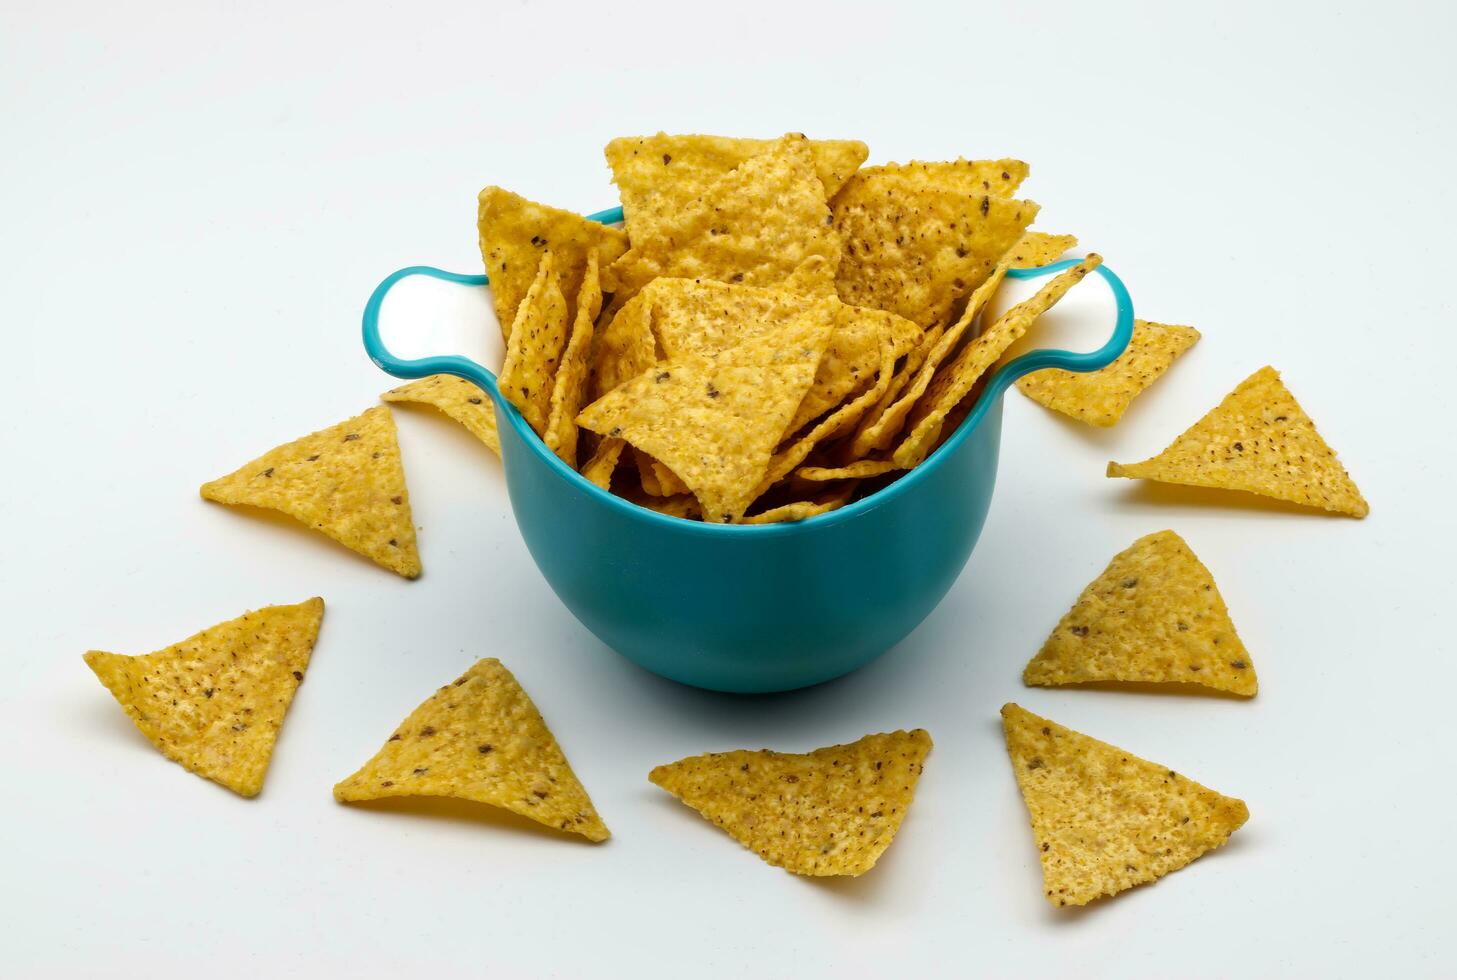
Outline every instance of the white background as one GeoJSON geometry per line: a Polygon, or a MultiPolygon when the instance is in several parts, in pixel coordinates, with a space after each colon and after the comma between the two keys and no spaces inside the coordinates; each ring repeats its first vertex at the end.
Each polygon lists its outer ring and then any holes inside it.
{"type": "MultiPolygon", "coordinates": [[[[1453,397],[1454,19],[1448,4],[835,4],[551,4],[11,3],[0,8],[0,271],[3,281],[3,621],[0,972],[10,976],[432,976],[1362,975],[1451,976],[1453,665],[1453,397]],[[1004,155],[1028,159],[1044,230],[1076,233],[1126,278],[1142,316],[1197,325],[1205,337],[1112,431],[1091,431],[1009,395],[1000,485],[978,551],[945,602],[909,640],[854,677],[788,696],[741,698],[697,692],[648,676],[605,649],[568,616],[539,577],[514,529],[497,462],[465,433],[429,411],[397,411],[426,574],[408,583],[305,531],[201,502],[195,488],[267,448],[365,409],[388,384],[359,349],[358,311],[380,276],[416,261],[475,272],[474,193],[488,182],[581,211],[615,202],[599,149],[612,136],[661,130],[773,136],[787,130],[866,139],[874,160],[1004,155]],[[1003,749],[996,710],[1010,699],[1247,800],[1253,817],[1228,846],[1161,882],[1075,912],[1045,904],[1030,831],[1003,749]],[[795,751],[918,724],[937,742],[903,832],[872,874],[849,882],[811,882],[768,867],[645,781],[650,766],[704,750],[766,746],[795,751]],[[503,658],[536,699],[616,836],[592,847],[465,807],[387,814],[334,805],[329,793],[425,695],[486,655],[503,658]],[[245,802],[159,758],[80,661],[86,648],[146,653],[250,608],[317,595],[329,602],[322,634],[259,799],[245,802]],[[1262,679],[1258,699],[1023,689],[1018,672],[1083,585],[1134,537],[1168,526],[1180,531],[1214,571],[1262,679]],[[1153,490],[1101,477],[1105,461],[1149,456],[1263,363],[1279,368],[1373,505],[1362,523],[1216,494],[1153,490]]],[[[459,317],[483,316],[480,297],[441,299],[459,317]]],[[[400,301],[391,329],[409,332],[412,307],[400,301]]]]}

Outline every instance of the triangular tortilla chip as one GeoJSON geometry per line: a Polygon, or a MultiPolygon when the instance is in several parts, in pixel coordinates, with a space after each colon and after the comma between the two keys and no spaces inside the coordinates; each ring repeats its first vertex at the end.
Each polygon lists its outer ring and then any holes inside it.
{"type": "Polygon", "coordinates": [[[317,597],[296,605],[267,607],[211,627],[179,643],[147,655],[132,656],[96,651],[85,653],[85,661],[149,741],[168,758],[244,797],[256,796],[261,789],[284,717],[308,666],[324,609],[323,600],[317,597]]]}
{"type": "Polygon", "coordinates": [[[1045,894],[1053,906],[1080,906],[1176,871],[1222,843],[1249,818],[1244,802],[1221,795],[1173,771],[1038,716],[1012,703],[1001,708],[1007,748],[1021,793],[1028,808],[1042,866],[1045,894]]]}
{"type": "Polygon", "coordinates": [[[801,479],[818,482],[848,479],[864,479],[882,475],[901,468],[892,460],[862,459],[841,467],[802,467],[794,472],[794,476],[801,479]]]}
{"type": "Polygon", "coordinates": [[[1257,679],[1252,660],[1239,637],[1212,576],[1180,536],[1167,529],[1141,538],[1114,557],[1104,571],[1084,589],[1024,671],[1023,682],[1036,687],[1101,681],[1160,683],[1192,683],[1249,697],[1257,693],[1257,679]]]}
{"type": "Polygon", "coordinates": [[[836,289],[846,303],[893,311],[927,329],[947,320],[955,302],[985,281],[1003,254],[1016,243],[1038,212],[1038,205],[993,194],[969,194],[935,183],[935,174],[911,172],[856,175],[832,201],[834,227],[843,242],[844,252],[836,276],[836,289]]]}
{"type": "Polygon", "coordinates": [[[448,797],[499,806],[545,825],[581,835],[596,842],[611,836],[538,710],[511,673],[496,658],[481,659],[456,681],[439,689],[404,720],[380,750],[361,769],[334,787],[336,801],[350,802],[412,796],[448,797]]]}
{"type": "Polygon", "coordinates": [[[581,407],[587,381],[589,355],[594,334],[594,325],[601,309],[602,298],[597,257],[595,252],[590,253],[581,289],[577,295],[575,319],[570,337],[558,367],[550,400],[550,412],[543,441],[569,466],[576,468],[578,433],[575,418],[581,407]]]}
{"type": "MultiPolygon", "coordinates": [[[[708,188],[720,177],[768,149],[775,141],[700,135],[672,135],[662,133],[649,137],[622,137],[609,142],[604,152],[620,192],[628,235],[634,244],[664,238],[679,215],[707,192],[708,188]]],[[[866,159],[869,150],[863,142],[847,140],[808,140],[814,168],[828,197],[833,195],[866,159]]]]}
{"type": "Polygon", "coordinates": [[[745,524],[767,524],[800,521],[837,510],[849,503],[857,488],[857,483],[853,481],[831,493],[824,494],[816,499],[791,501],[746,517],[741,522],[745,524]]]}
{"type": "Polygon", "coordinates": [[[596,253],[601,269],[618,259],[628,248],[627,236],[622,230],[595,222],[573,213],[533,202],[492,185],[480,191],[478,202],[478,229],[481,250],[503,338],[509,340],[518,307],[536,277],[542,254],[549,249],[554,253],[564,296],[575,297],[581,288],[589,252],[596,253]]]}
{"type": "Polygon", "coordinates": [[[1108,366],[1096,372],[1079,373],[1049,368],[1018,379],[1017,387],[1030,398],[1048,408],[1089,424],[1105,427],[1117,424],[1133,399],[1161,376],[1177,357],[1194,345],[1201,335],[1194,328],[1135,320],[1133,333],[1127,350],[1108,366]]]}
{"type": "Polygon", "coordinates": [[[1060,259],[1064,253],[1077,245],[1078,241],[1076,237],[1071,235],[1054,235],[1038,232],[1027,232],[1003,258],[1002,262],[1011,268],[1035,268],[1050,264],[1060,259]]]}
{"type": "MultiPolygon", "coordinates": [[[[757,288],[705,280],[663,278],[652,281],[633,302],[645,301],[651,333],[664,357],[671,358],[687,352],[712,353],[752,337],[781,329],[785,320],[814,306],[821,298],[779,287],[757,288]]],[[[893,358],[901,357],[921,342],[922,330],[908,320],[888,312],[839,303],[834,306],[834,332],[811,387],[788,429],[794,432],[869,384],[880,364],[882,338],[890,341],[893,358]]]]}
{"type": "Polygon", "coordinates": [[[1000,197],[1011,197],[1028,175],[1030,167],[1024,162],[1012,159],[992,160],[970,160],[959,158],[954,161],[912,161],[905,164],[891,163],[861,168],[856,176],[870,178],[885,174],[905,175],[919,182],[970,195],[990,195],[1000,197]]]}
{"type": "Polygon", "coordinates": [[[648,779],[699,812],[768,863],[797,874],[815,876],[846,875],[857,876],[871,869],[895,836],[907,812],[932,741],[927,732],[919,730],[869,735],[851,744],[826,747],[804,754],[744,750],[695,756],[653,769],[648,779]]]}
{"type": "Polygon", "coordinates": [[[430,405],[463,426],[482,442],[499,458],[500,446],[495,416],[490,397],[472,382],[450,375],[432,375],[392,389],[381,395],[382,400],[393,403],[414,403],[430,405]]]}
{"type": "Polygon", "coordinates": [[[766,287],[792,279],[805,284],[806,274],[795,275],[807,261],[818,257],[824,261],[810,266],[820,271],[819,281],[806,284],[816,293],[834,293],[834,271],[840,260],[840,241],[830,224],[823,184],[815,173],[814,161],[804,137],[792,134],[773,142],[766,150],[711,183],[698,200],[664,222],[660,235],[646,240],[634,239],[632,248],[604,272],[604,289],[630,297],[656,277],[704,278],[766,287]]]}
{"type": "Polygon", "coordinates": [[[581,468],[582,475],[589,481],[605,490],[610,490],[612,477],[617,467],[621,455],[626,446],[625,441],[620,438],[603,438],[599,443],[593,455],[581,468]]]}
{"type": "Polygon", "coordinates": [[[756,337],[712,355],[688,354],[661,363],[587,407],[579,416],[578,425],[611,438],[620,437],[665,464],[694,492],[711,522],[736,522],[756,495],[754,491],[769,464],[770,456],[810,386],[833,328],[833,297],[826,297],[818,306],[786,323],[781,331],[756,337]]]}
{"type": "Polygon", "coordinates": [[[1106,476],[1155,480],[1162,482],[1245,491],[1360,518],[1366,516],[1370,509],[1351,478],[1272,367],[1266,366],[1246,379],[1218,405],[1156,457],[1134,464],[1109,463],[1106,476]]]}
{"type": "Polygon", "coordinates": [[[593,344],[588,388],[593,402],[652,367],[659,359],[651,324],[652,300],[645,290],[623,304],[614,312],[602,315],[607,324],[596,333],[593,344]]]}
{"type": "Polygon", "coordinates": [[[998,360],[1008,347],[1022,336],[1039,317],[1059,301],[1065,293],[1101,262],[1101,258],[1095,254],[1088,256],[1082,263],[1061,273],[1029,299],[1011,308],[981,334],[962,348],[961,352],[935,375],[927,389],[911,410],[908,419],[909,433],[893,455],[894,460],[904,468],[910,469],[925,459],[940,433],[944,419],[972,390],[983,374],[998,360]]]}
{"type": "Polygon", "coordinates": [[[519,410],[536,433],[544,434],[550,417],[552,396],[559,362],[567,340],[568,318],[567,306],[555,268],[555,254],[549,251],[542,255],[538,274],[518,308],[498,381],[501,394],[519,410]]]}
{"type": "Polygon", "coordinates": [[[388,406],[377,406],[356,417],[271,450],[231,474],[203,485],[199,490],[203,498],[230,505],[248,505],[280,511],[406,578],[416,578],[422,570],[393,419],[388,406]]]}

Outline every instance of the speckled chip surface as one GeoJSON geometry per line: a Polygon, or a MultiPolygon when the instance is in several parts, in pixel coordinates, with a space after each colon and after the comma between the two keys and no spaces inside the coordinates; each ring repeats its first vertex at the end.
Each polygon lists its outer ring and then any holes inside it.
{"type": "Polygon", "coordinates": [[[499,458],[500,448],[496,419],[490,396],[470,381],[449,375],[432,375],[389,390],[381,396],[384,401],[394,403],[414,403],[432,406],[462,426],[483,443],[499,458]]]}
{"type": "Polygon", "coordinates": [[[353,418],[271,450],[231,474],[203,485],[199,491],[205,499],[232,505],[248,505],[280,511],[404,577],[416,578],[422,570],[393,418],[387,406],[376,406],[353,418]]]}
{"type": "Polygon", "coordinates": [[[498,806],[558,830],[579,834],[593,841],[603,841],[611,835],[533,702],[512,675],[496,658],[481,659],[456,681],[443,687],[412,712],[364,767],[334,787],[334,796],[340,803],[412,796],[448,797],[498,806]]]}
{"type": "Polygon", "coordinates": [[[1191,683],[1252,698],[1259,687],[1253,662],[1238,634],[1211,574],[1180,536],[1168,529],[1141,538],[1114,557],[1105,570],[1085,588],[1023,672],[1024,683],[1036,687],[1103,681],[1155,683],[1191,683]]]}
{"type": "Polygon", "coordinates": [[[1249,818],[1243,801],[1224,796],[1172,770],[1038,716],[1012,703],[1002,708],[1006,746],[1031,822],[1043,872],[1045,898],[1055,907],[1078,906],[1153,880],[1181,868],[1223,843],[1249,818]]]}
{"type": "Polygon", "coordinates": [[[1098,371],[1079,373],[1053,368],[1035,372],[1018,380],[1015,385],[1026,395],[1043,406],[1088,424],[1104,427],[1115,425],[1135,398],[1163,375],[1177,358],[1197,342],[1201,334],[1193,327],[1136,320],[1128,348],[1108,366],[1098,371]]]}
{"type": "Polygon", "coordinates": [[[566,343],[569,326],[568,311],[554,253],[548,251],[542,255],[537,275],[517,309],[498,382],[501,394],[517,408],[536,433],[544,436],[550,419],[552,399],[558,367],[566,343]]]}
{"type": "Polygon", "coordinates": [[[743,750],[697,756],[652,769],[650,780],[698,811],[768,863],[797,874],[813,876],[860,875],[871,869],[893,840],[906,815],[932,741],[927,731],[918,730],[869,735],[854,743],[827,747],[803,754],[743,750]]]}
{"type": "Polygon", "coordinates": [[[324,610],[323,600],[316,597],[300,604],[267,607],[211,627],[187,639],[151,654],[131,656],[92,650],[83,657],[148,740],[168,758],[244,797],[256,796],[261,789],[284,717],[308,666],[324,610]]]}
{"type": "Polygon", "coordinates": [[[1249,492],[1359,518],[1366,516],[1370,509],[1349,475],[1272,366],[1266,366],[1246,379],[1218,405],[1156,456],[1136,464],[1109,463],[1106,476],[1133,478],[1249,492]]]}

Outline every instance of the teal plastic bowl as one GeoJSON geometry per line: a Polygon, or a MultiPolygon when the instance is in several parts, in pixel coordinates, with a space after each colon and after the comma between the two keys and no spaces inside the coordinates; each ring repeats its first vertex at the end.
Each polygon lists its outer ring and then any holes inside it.
{"type": "MultiPolygon", "coordinates": [[[[1023,354],[993,374],[962,424],[926,461],[873,495],[833,512],[795,523],[760,525],[709,524],[660,515],[602,490],[563,463],[501,395],[492,372],[467,358],[451,355],[405,360],[391,354],[380,339],[378,316],[384,297],[400,279],[416,274],[471,285],[485,285],[488,279],[418,266],[396,271],[379,285],[365,307],[362,336],[369,356],[384,371],[403,380],[446,373],[470,380],[488,393],[496,408],[505,476],[516,522],[538,568],[568,610],[608,647],[656,674],[697,687],[730,692],[776,692],[812,685],[847,674],[889,650],[926,618],[954,583],[973,550],[987,515],[995,483],[1002,423],[1001,396],[1018,377],[1047,367],[1087,372],[1104,367],[1122,353],[1132,335],[1133,305],[1120,279],[1104,266],[1096,270],[1115,294],[1118,321],[1107,344],[1090,354],[1044,349],[1023,354]]],[[[1078,263],[1070,259],[1043,268],[1009,271],[1014,279],[1053,274],[1078,263]]],[[[590,216],[605,223],[621,220],[620,208],[590,216]]]]}

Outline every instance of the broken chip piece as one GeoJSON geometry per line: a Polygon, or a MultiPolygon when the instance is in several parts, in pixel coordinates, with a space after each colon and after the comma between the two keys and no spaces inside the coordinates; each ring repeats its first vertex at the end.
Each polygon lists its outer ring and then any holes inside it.
{"type": "Polygon", "coordinates": [[[283,720],[308,666],[324,610],[323,600],[317,597],[295,605],[267,607],[211,627],[187,639],[151,654],[131,656],[92,650],[84,656],[86,662],[150,742],[168,758],[246,798],[260,792],[283,720]]]}
{"type": "Polygon", "coordinates": [[[804,876],[860,875],[871,869],[894,838],[908,810],[932,740],[924,729],[869,735],[853,743],[822,748],[803,754],[744,750],[695,756],[653,769],[648,779],[703,815],[770,864],[804,876]]]}
{"type": "Polygon", "coordinates": [[[1244,491],[1361,518],[1370,510],[1350,476],[1272,367],[1266,366],[1243,381],[1219,404],[1156,456],[1136,464],[1109,463],[1106,476],[1144,479],[1170,483],[1244,491]]]}
{"type": "Polygon", "coordinates": [[[419,577],[421,566],[393,419],[388,406],[376,406],[355,417],[272,450],[231,474],[202,485],[201,497],[224,504],[253,506],[280,511],[406,578],[419,577]]]}
{"type": "Polygon", "coordinates": [[[1125,352],[1103,369],[1082,374],[1054,368],[1037,371],[1018,380],[1015,385],[1026,395],[1043,406],[1088,424],[1104,427],[1115,425],[1135,398],[1162,376],[1175,360],[1198,341],[1200,333],[1192,327],[1135,320],[1131,339],[1125,352]]]}
{"type": "Polygon", "coordinates": [[[1249,818],[1245,802],[1221,795],[1172,770],[1038,716],[1012,703],[1002,708],[1006,746],[1021,793],[1028,809],[1042,867],[1045,897],[1055,907],[1078,906],[1156,879],[1183,867],[1222,843],[1249,818]]]}
{"type": "Polygon", "coordinates": [[[1022,680],[1030,686],[1050,686],[1102,681],[1157,683],[1191,683],[1252,698],[1258,687],[1254,665],[1232,622],[1212,575],[1179,535],[1167,530],[1144,536],[1116,556],[1084,590],[1025,669],[1022,680]]]}
{"type": "Polygon", "coordinates": [[[558,830],[579,834],[596,843],[611,836],[536,707],[508,669],[493,657],[479,660],[462,677],[440,689],[411,713],[363,768],[333,787],[335,799],[343,803],[412,796],[448,797],[498,806],[558,830]]]}

